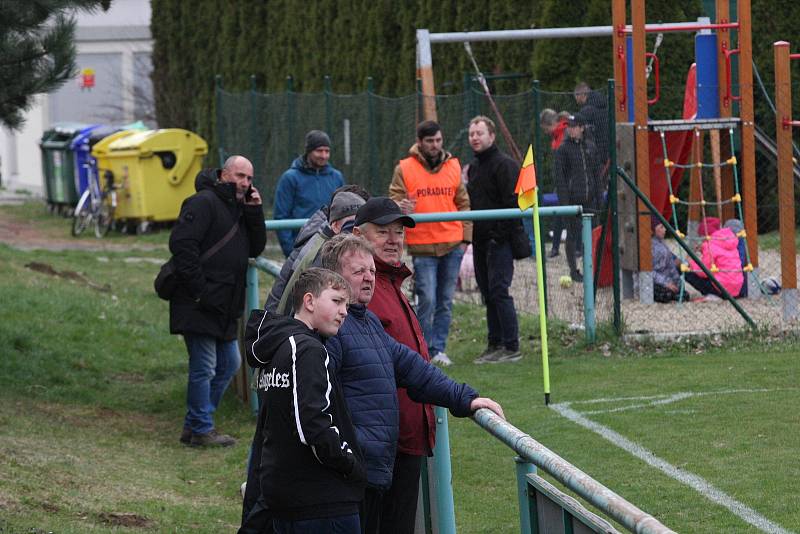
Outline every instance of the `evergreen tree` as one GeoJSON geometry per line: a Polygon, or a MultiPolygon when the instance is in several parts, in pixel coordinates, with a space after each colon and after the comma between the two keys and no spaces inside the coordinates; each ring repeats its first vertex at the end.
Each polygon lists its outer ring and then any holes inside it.
{"type": "MultiPolygon", "coordinates": [[[[581,39],[551,39],[537,42],[533,53],[533,73],[541,81],[543,90],[552,90],[571,91],[579,75],[576,68],[576,61],[580,61],[581,39]]],[[[543,0],[542,5],[542,14],[538,24],[540,28],[574,27],[582,26],[586,8],[585,4],[581,2],[565,2],[561,0],[543,0]]]]}
{"type": "Polygon", "coordinates": [[[29,0],[0,2],[0,72],[0,77],[3,81],[0,91],[0,122],[11,128],[18,128],[22,125],[24,112],[30,108],[34,95],[55,90],[68,80],[76,75],[74,36],[75,23],[71,15],[76,9],[91,10],[99,8],[108,9],[111,0],[29,0]]]}

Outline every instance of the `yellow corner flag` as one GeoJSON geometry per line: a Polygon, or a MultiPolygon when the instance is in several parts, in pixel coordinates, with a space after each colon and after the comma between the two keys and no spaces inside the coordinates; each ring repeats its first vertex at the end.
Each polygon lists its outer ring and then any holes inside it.
{"type": "MultiPolygon", "coordinates": [[[[515,190],[518,196],[518,205],[523,211],[533,207],[534,240],[537,245],[541,243],[541,236],[537,198],[537,185],[532,146],[530,144],[521,168],[515,190]]],[[[542,352],[542,360],[545,404],[549,404],[550,398],[549,368],[547,334],[547,318],[545,297],[542,254],[540,249],[535,255],[537,268],[537,279],[539,306],[540,329],[542,352]]]]}
{"type": "Polygon", "coordinates": [[[534,164],[532,147],[530,144],[521,168],[515,190],[518,195],[518,204],[521,210],[525,210],[533,206],[536,202],[536,188],[537,188],[535,167],[534,164]]]}

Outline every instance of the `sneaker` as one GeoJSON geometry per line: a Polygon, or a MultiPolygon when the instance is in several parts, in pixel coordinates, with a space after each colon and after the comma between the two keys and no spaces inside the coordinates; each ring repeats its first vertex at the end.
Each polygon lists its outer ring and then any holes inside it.
{"type": "Polygon", "coordinates": [[[486,358],[498,351],[502,349],[503,347],[499,345],[489,345],[474,361],[475,364],[480,364],[487,363],[486,358]]]}
{"type": "Polygon", "coordinates": [[[216,429],[212,429],[211,431],[205,434],[192,434],[190,445],[193,447],[226,447],[235,445],[237,442],[235,438],[227,435],[218,433],[216,429]]]}
{"type": "Polygon", "coordinates": [[[431,360],[432,363],[445,367],[452,365],[452,361],[445,352],[438,352],[431,360]]]}
{"type": "Polygon", "coordinates": [[[189,445],[191,441],[192,436],[192,432],[190,427],[184,425],[179,439],[180,443],[185,445],[189,445]]]}
{"type": "Polygon", "coordinates": [[[497,356],[497,363],[510,362],[514,362],[519,361],[522,357],[520,350],[512,350],[504,348],[494,354],[497,356]]]}
{"type": "Polygon", "coordinates": [[[505,348],[501,348],[493,352],[488,354],[475,363],[481,364],[486,363],[502,363],[519,361],[522,357],[519,350],[513,351],[505,348]]]}
{"type": "Polygon", "coordinates": [[[572,272],[570,276],[573,282],[581,283],[583,282],[583,278],[582,273],[578,270],[573,273],[572,272]]]}
{"type": "Polygon", "coordinates": [[[550,258],[554,258],[558,256],[559,256],[559,250],[557,249],[552,249],[549,253],[547,257],[550,258]]]}

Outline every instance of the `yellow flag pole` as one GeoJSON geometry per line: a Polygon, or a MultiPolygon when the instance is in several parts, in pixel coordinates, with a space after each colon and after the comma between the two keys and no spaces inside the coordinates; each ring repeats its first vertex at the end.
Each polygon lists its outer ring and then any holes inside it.
{"type": "Polygon", "coordinates": [[[534,190],[533,216],[534,236],[537,251],[536,256],[538,297],[539,299],[539,309],[540,329],[542,352],[542,361],[545,404],[549,406],[550,398],[550,388],[547,333],[547,317],[545,303],[545,290],[544,285],[542,248],[538,203],[538,186],[534,190]]]}

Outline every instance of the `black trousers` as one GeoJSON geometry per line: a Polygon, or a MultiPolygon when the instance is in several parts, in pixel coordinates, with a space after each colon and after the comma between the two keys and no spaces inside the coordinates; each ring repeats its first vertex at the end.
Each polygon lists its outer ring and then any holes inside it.
{"type": "Polygon", "coordinates": [[[413,534],[415,525],[421,468],[424,457],[398,453],[396,457],[393,472],[392,486],[383,496],[382,501],[379,534],[413,534]]]}
{"type": "Polygon", "coordinates": [[[473,242],[473,261],[476,281],[484,301],[487,314],[488,346],[497,346],[502,345],[507,349],[513,351],[519,351],[518,322],[513,299],[509,292],[514,272],[514,262],[509,241],[497,243],[495,240],[473,242]]]}
{"type": "Polygon", "coordinates": [[[383,492],[376,489],[367,487],[365,491],[365,496],[359,507],[359,511],[361,526],[361,532],[364,534],[377,534],[379,531],[382,506],[383,492]]]}

